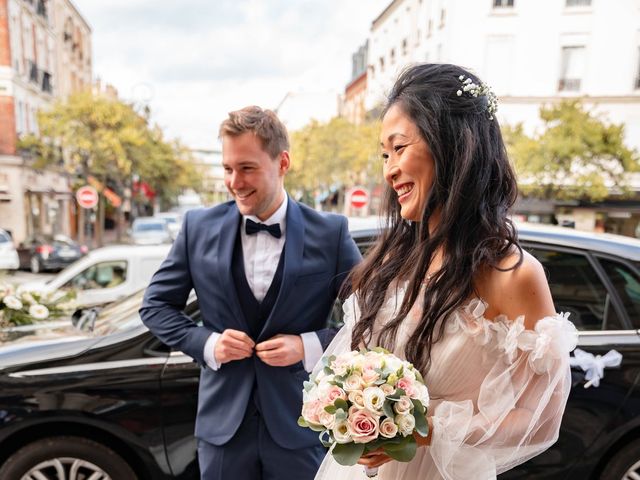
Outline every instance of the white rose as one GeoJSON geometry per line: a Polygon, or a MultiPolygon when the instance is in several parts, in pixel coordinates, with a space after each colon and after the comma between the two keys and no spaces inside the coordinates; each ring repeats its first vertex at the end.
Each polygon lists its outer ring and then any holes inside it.
{"type": "Polygon", "coordinates": [[[411,408],[413,408],[413,404],[410,398],[407,395],[399,397],[401,398],[398,401],[394,402],[394,409],[397,414],[401,415],[405,415],[410,412],[411,408]]]}
{"type": "Polygon", "coordinates": [[[35,304],[30,306],[29,311],[29,315],[36,319],[41,320],[48,318],[49,314],[49,311],[47,307],[43,305],[37,304],[35,304]]]}
{"type": "Polygon", "coordinates": [[[25,291],[23,292],[22,292],[20,296],[23,303],[33,304],[37,304],[38,303],[33,296],[31,292],[25,291]]]}
{"type": "Polygon", "coordinates": [[[18,310],[22,309],[23,305],[22,303],[16,296],[12,295],[7,295],[3,300],[4,304],[9,308],[14,310],[18,310]]]}
{"type": "Polygon", "coordinates": [[[349,430],[347,421],[337,422],[332,429],[332,433],[334,438],[336,442],[340,444],[349,443],[352,439],[349,430]]]}
{"type": "Polygon", "coordinates": [[[379,413],[382,409],[385,399],[385,394],[380,388],[376,387],[369,387],[364,390],[363,395],[363,399],[365,408],[373,413],[379,413]]]}
{"type": "Polygon", "coordinates": [[[389,418],[385,418],[380,425],[380,432],[381,436],[388,438],[393,438],[397,435],[398,431],[398,427],[393,420],[389,418]]]}
{"type": "Polygon", "coordinates": [[[332,429],[334,427],[335,423],[335,415],[329,413],[325,411],[321,411],[318,415],[320,422],[324,427],[328,429],[332,429]]]}
{"type": "Polygon", "coordinates": [[[355,390],[356,391],[351,391],[348,396],[348,400],[355,406],[360,409],[365,408],[364,401],[363,393],[361,391],[355,390]]]}
{"type": "Polygon", "coordinates": [[[398,426],[400,433],[405,437],[412,434],[415,427],[415,418],[410,413],[405,415],[396,415],[395,420],[398,426]]]}
{"type": "Polygon", "coordinates": [[[343,382],[343,390],[348,391],[360,390],[363,385],[362,378],[358,375],[351,375],[343,382]]]}
{"type": "Polygon", "coordinates": [[[392,386],[386,383],[379,387],[384,393],[387,396],[393,394],[395,391],[395,387],[392,386]]]}

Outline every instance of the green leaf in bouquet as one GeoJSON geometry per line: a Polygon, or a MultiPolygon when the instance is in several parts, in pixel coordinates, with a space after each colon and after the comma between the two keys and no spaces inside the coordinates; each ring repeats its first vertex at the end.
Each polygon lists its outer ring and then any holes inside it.
{"type": "Polygon", "coordinates": [[[300,415],[297,421],[297,424],[301,427],[308,428],[309,426],[305,419],[301,416],[300,415]]]}
{"type": "Polygon", "coordinates": [[[349,407],[347,402],[341,398],[337,398],[334,402],[335,407],[338,408],[342,409],[346,411],[349,407]]]}
{"type": "Polygon", "coordinates": [[[394,419],[395,415],[393,409],[392,401],[387,398],[384,402],[383,405],[382,409],[385,416],[391,419],[394,419]]]}
{"type": "Polygon", "coordinates": [[[389,400],[396,401],[400,400],[400,397],[405,396],[406,392],[402,389],[401,388],[397,388],[394,393],[386,397],[389,400]]]}
{"type": "Polygon", "coordinates": [[[303,383],[303,387],[306,392],[310,392],[315,386],[316,385],[312,382],[308,381],[304,381],[303,383]]]}
{"type": "Polygon", "coordinates": [[[415,375],[417,380],[421,383],[424,384],[424,380],[421,374],[417,369],[414,368],[412,369],[415,375]]]}
{"type": "Polygon", "coordinates": [[[396,376],[397,374],[398,378],[402,378],[404,374],[404,366],[400,366],[400,367],[396,372],[396,376]]]}
{"type": "Polygon", "coordinates": [[[361,443],[357,443],[349,442],[351,443],[340,444],[336,444],[331,451],[332,454],[337,463],[346,466],[350,466],[355,465],[364,452],[365,445],[361,443]]]}
{"type": "Polygon", "coordinates": [[[336,409],[335,405],[328,405],[324,407],[324,409],[327,413],[332,414],[332,415],[336,413],[336,409]]]}
{"type": "Polygon", "coordinates": [[[308,423],[308,428],[316,432],[321,432],[327,429],[324,426],[311,423],[308,423]]]}
{"type": "Polygon", "coordinates": [[[421,401],[417,399],[413,399],[414,398],[411,399],[414,406],[414,411],[416,411],[422,414],[426,413],[425,412],[425,408],[421,401]]]}
{"type": "Polygon", "coordinates": [[[390,354],[390,352],[384,348],[379,346],[372,349],[371,350],[377,353],[386,354],[390,354]]]}
{"type": "Polygon", "coordinates": [[[410,435],[404,438],[401,442],[396,444],[390,443],[384,445],[383,449],[387,455],[396,460],[402,462],[408,462],[412,460],[416,453],[417,445],[414,436],[410,435]]]}
{"type": "Polygon", "coordinates": [[[341,408],[336,410],[335,417],[336,422],[339,422],[347,420],[348,416],[347,412],[341,408]]]}
{"type": "Polygon", "coordinates": [[[326,375],[331,375],[333,374],[333,370],[332,369],[328,367],[324,367],[324,369],[323,370],[326,375]]]}
{"type": "Polygon", "coordinates": [[[415,430],[423,437],[427,437],[429,433],[429,427],[424,413],[421,413],[414,410],[415,426],[415,430]]]}

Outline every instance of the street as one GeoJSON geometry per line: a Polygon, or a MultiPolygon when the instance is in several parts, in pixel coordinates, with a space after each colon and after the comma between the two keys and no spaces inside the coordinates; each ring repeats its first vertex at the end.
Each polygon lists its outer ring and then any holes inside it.
{"type": "Polygon", "coordinates": [[[26,271],[17,270],[11,271],[0,272],[0,282],[2,282],[17,285],[28,282],[35,281],[45,281],[55,276],[57,272],[33,274],[33,273],[26,271]]]}

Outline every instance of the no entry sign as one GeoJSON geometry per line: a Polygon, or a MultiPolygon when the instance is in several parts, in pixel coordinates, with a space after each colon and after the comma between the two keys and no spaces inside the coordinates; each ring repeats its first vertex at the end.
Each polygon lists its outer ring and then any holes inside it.
{"type": "Polygon", "coordinates": [[[85,185],[87,186],[80,187],[76,192],[76,199],[78,203],[81,207],[89,209],[93,208],[97,205],[98,201],[98,194],[96,190],[91,186],[85,185]]]}
{"type": "Polygon", "coordinates": [[[357,208],[363,208],[368,204],[369,200],[369,195],[366,189],[360,188],[354,188],[351,192],[350,199],[350,203],[352,207],[357,208]]]}

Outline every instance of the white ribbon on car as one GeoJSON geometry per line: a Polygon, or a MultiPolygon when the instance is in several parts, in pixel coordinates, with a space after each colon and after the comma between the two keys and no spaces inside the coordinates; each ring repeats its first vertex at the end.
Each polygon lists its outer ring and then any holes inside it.
{"type": "Polygon", "coordinates": [[[622,359],[622,354],[615,350],[611,350],[603,356],[599,355],[595,355],[577,348],[574,351],[574,356],[570,357],[570,365],[573,367],[580,367],[585,372],[585,378],[586,382],[583,388],[588,388],[591,386],[598,387],[601,379],[604,375],[604,368],[612,368],[620,366],[622,359]]]}

